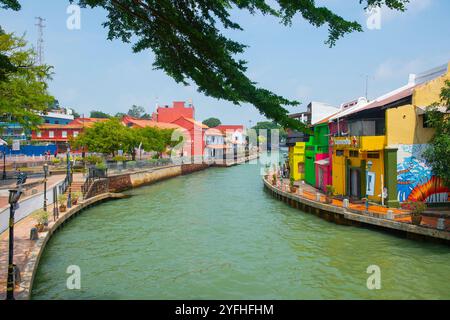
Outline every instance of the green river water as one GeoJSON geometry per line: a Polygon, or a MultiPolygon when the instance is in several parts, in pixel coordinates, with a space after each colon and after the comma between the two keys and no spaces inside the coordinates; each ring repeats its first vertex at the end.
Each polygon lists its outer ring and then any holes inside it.
{"type": "Polygon", "coordinates": [[[32,299],[343,299],[435,299],[450,298],[450,249],[443,245],[413,241],[378,231],[334,224],[292,208],[276,200],[263,190],[259,165],[241,165],[230,168],[216,168],[176,178],[130,191],[131,198],[108,202],[86,210],[53,236],[43,254],[35,280],[32,293],[32,299]],[[381,290],[369,290],[365,284],[369,275],[365,272],[369,265],[378,265],[381,271],[381,290]],[[81,271],[81,290],[66,289],[67,268],[71,265],[78,265],[81,271]]]}

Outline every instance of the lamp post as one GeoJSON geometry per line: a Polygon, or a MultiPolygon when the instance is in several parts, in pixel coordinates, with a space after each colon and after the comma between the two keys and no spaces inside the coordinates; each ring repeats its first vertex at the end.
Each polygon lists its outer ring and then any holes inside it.
{"type": "Polygon", "coordinates": [[[369,173],[371,169],[372,165],[372,161],[369,160],[367,163],[366,168],[366,194],[365,198],[366,198],[365,204],[366,212],[368,212],[369,204],[368,194],[369,192],[369,173]]]}
{"type": "Polygon", "coordinates": [[[70,163],[70,146],[71,145],[67,144],[67,181],[69,185],[68,190],[67,204],[67,208],[71,208],[71,186],[70,163]]]}
{"type": "Polygon", "coordinates": [[[47,211],[47,179],[48,169],[48,165],[46,162],[43,167],[44,173],[44,203],[43,207],[44,211],[47,211]]]}
{"type": "Polygon", "coordinates": [[[17,184],[17,189],[9,189],[9,197],[8,201],[10,205],[9,230],[9,247],[8,266],[7,287],[6,300],[14,300],[14,293],[15,283],[14,274],[15,270],[13,261],[14,251],[14,218],[16,207],[22,193],[22,186],[26,181],[27,177],[25,173],[20,173],[18,177],[17,184]]]}

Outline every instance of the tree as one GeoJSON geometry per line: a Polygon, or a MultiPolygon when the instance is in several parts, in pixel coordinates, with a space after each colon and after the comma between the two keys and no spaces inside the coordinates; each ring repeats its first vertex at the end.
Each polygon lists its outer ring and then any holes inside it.
{"type": "Polygon", "coordinates": [[[127,113],[119,112],[115,114],[114,117],[117,118],[123,118],[126,114],[127,113]]]}
{"type": "Polygon", "coordinates": [[[221,125],[221,121],[217,118],[211,117],[212,118],[205,119],[202,123],[206,125],[211,128],[217,127],[217,126],[221,125]]]}
{"type": "Polygon", "coordinates": [[[26,48],[28,44],[23,37],[18,37],[11,33],[6,33],[0,30],[0,60],[2,60],[0,68],[0,78],[3,78],[0,82],[0,115],[5,122],[13,122],[20,123],[25,129],[33,129],[43,121],[38,113],[47,111],[48,107],[54,102],[54,98],[48,93],[46,80],[50,79],[51,71],[52,67],[45,65],[37,65],[34,63],[35,59],[35,51],[26,48]]]}
{"type": "Polygon", "coordinates": [[[137,118],[141,118],[145,113],[145,109],[141,106],[134,105],[129,109],[127,114],[132,117],[137,118]]]}
{"type": "MultiPolygon", "coordinates": [[[[119,39],[127,43],[136,40],[132,50],[137,53],[151,48],[155,55],[154,68],[163,70],[177,82],[187,85],[192,82],[197,85],[198,91],[218,99],[228,100],[237,105],[244,103],[253,104],[263,115],[288,128],[303,130],[306,126],[299,121],[288,117],[288,110],[283,106],[297,106],[299,102],[287,99],[259,86],[245,75],[247,69],[245,61],[236,57],[244,52],[246,46],[227,37],[224,33],[224,29],[243,30],[241,26],[232,20],[231,15],[234,9],[246,10],[253,14],[257,12],[276,17],[285,25],[291,25],[295,17],[299,15],[314,27],[328,26],[329,34],[326,44],[333,47],[338,39],[351,32],[362,32],[362,27],[358,22],[346,20],[326,7],[317,7],[314,0],[281,0],[271,1],[275,7],[263,0],[225,0],[221,1],[203,0],[192,1],[184,0],[167,0],[163,1],[137,0],[78,0],[81,6],[103,7],[108,12],[108,19],[103,25],[109,29],[108,39],[119,39]]],[[[355,0],[355,3],[364,4],[366,8],[384,5],[391,9],[403,11],[408,0],[355,0]]],[[[20,6],[18,0],[0,0],[4,7],[19,10],[20,6]]]]}
{"type": "Polygon", "coordinates": [[[447,186],[450,186],[450,115],[442,111],[450,112],[450,80],[447,80],[441,91],[440,98],[441,102],[432,104],[427,110],[424,121],[426,121],[429,126],[434,128],[435,132],[430,144],[423,156],[431,167],[434,174],[442,179],[447,186]],[[443,110],[442,106],[446,108],[443,110]]]}
{"type": "Polygon", "coordinates": [[[75,138],[70,141],[71,146],[76,149],[79,149],[85,147],[91,152],[97,152],[105,154],[110,154],[114,156],[118,149],[122,149],[127,141],[126,127],[121,123],[119,119],[113,118],[107,121],[97,122],[91,127],[87,128],[75,138]]]}
{"type": "Polygon", "coordinates": [[[108,114],[104,112],[100,111],[99,111],[94,110],[90,112],[90,117],[93,118],[110,118],[112,117],[108,114]]]}

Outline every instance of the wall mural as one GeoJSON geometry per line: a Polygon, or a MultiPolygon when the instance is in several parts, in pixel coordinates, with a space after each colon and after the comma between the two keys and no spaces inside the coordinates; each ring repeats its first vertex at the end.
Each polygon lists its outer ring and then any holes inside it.
{"type": "Polygon", "coordinates": [[[427,144],[415,144],[413,145],[399,145],[397,155],[397,175],[398,187],[397,185],[398,199],[400,202],[409,201],[425,201],[430,203],[437,202],[447,202],[450,189],[445,187],[441,179],[433,175],[431,169],[426,163],[422,155],[427,148],[427,144]]]}

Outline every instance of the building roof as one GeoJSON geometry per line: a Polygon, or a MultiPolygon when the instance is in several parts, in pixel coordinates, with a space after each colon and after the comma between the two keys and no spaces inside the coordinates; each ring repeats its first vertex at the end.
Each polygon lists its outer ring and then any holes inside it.
{"type": "MultiPolygon", "coordinates": [[[[82,129],[83,127],[83,125],[75,123],[75,124],[70,123],[68,124],[43,124],[38,126],[39,129],[82,129]]],[[[88,127],[88,125],[85,126],[88,127]]],[[[90,124],[92,124],[91,122],[90,124]]]]}
{"type": "Polygon", "coordinates": [[[107,118],[76,118],[67,125],[74,125],[78,124],[82,126],[83,127],[89,127],[98,122],[104,122],[110,120],[107,118]]]}
{"type": "Polygon", "coordinates": [[[182,116],[180,116],[180,117],[173,121],[172,122],[172,123],[180,119],[183,119],[189,122],[191,122],[191,123],[204,129],[208,129],[210,128],[206,125],[198,121],[197,121],[194,119],[182,116]]]}
{"type": "Polygon", "coordinates": [[[154,127],[162,129],[176,129],[180,128],[180,126],[176,124],[172,123],[158,122],[152,120],[146,119],[141,119],[135,118],[127,115],[122,118],[122,122],[126,123],[124,124],[128,124],[130,123],[134,126],[142,128],[147,127],[154,127]]]}
{"type": "Polygon", "coordinates": [[[227,131],[242,131],[244,130],[244,126],[242,125],[220,125],[213,128],[225,133],[227,131]]]}

